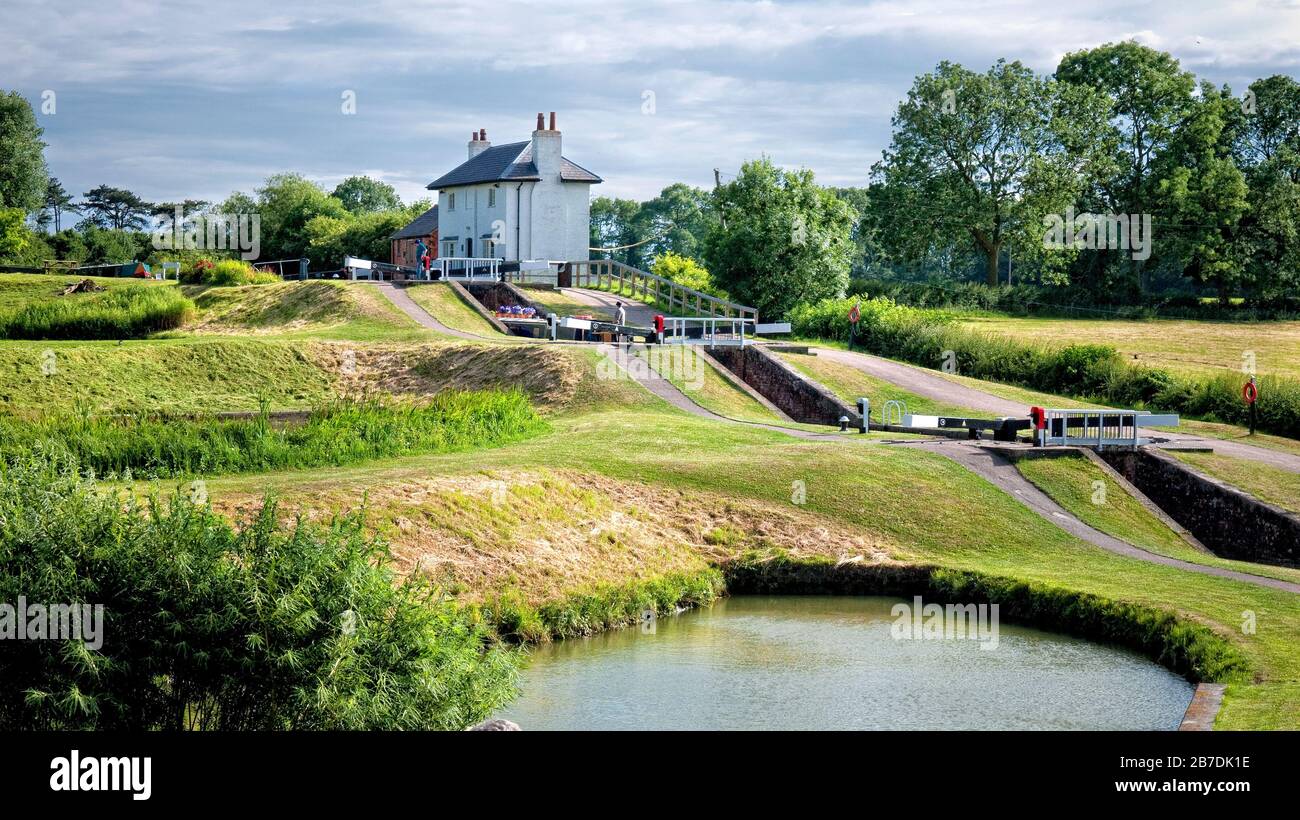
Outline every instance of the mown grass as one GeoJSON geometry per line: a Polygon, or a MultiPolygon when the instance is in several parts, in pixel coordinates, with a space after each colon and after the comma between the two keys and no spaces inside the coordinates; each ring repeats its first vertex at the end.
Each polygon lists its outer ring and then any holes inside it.
{"type": "Polygon", "coordinates": [[[420,326],[382,295],[374,286],[364,282],[311,280],[227,287],[187,286],[182,289],[194,298],[199,313],[192,329],[196,333],[239,335],[253,334],[291,339],[319,339],[361,341],[421,341],[434,338],[434,334],[420,326]]]}
{"type": "Polygon", "coordinates": [[[258,409],[264,401],[275,409],[309,407],[333,397],[332,377],[314,361],[302,344],[283,341],[238,339],[178,340],[116,343],[0,343],[0,410],[65,413],[81,407],[93,410],[136,410],[150,412],[207,412],[258,409]]]}
{"type": "Polygon", "coordinates": [[[870,375],[856,368],[813,355],[781,352],[776,354],[800,372],[825,386],[839,398],[852,406],[859,397],[870,398],[873,420],[880,419],[886,402],[896,400],[904,402],[908,411],[912,413],[974,417],[989,415],[970,409],[935,401],[911,392],[902,387],[870,375]]]}
{"type": "Polygon", "coordinates": [[[1209,376],[1225,372],[1239,375],[1245,361],[1243,354],[1250,353],[1259,372],[1300,379],[1300,321],[1287,321],[1246,323],[1156,319],[1143,321],[1111,319],[1076,319],[962,315],[959,323],[968,328],[1037,344],[1111,344],[1131,363],[1157,367],[1183,374],[1209,376]]]}
{"type": "Polygon", "coordinates": [[[1089,526],[1153,553],[1210,566],[1216,566],[1261,576],[1300,583],[1300,570],[1221,558],[1197,549],[1129,494],[1100,467],[1080,454],[1060,457],[1023,459],[1016,462],[1017,470],[1064,508],[1089,526]]]}
{"type": "Polygon", "coordinates": [[[175,288],[137,285],[133,287],[116,287],[100,292],[70,294],[53,299],[30,302],[0,314],[0,339],[43,340],[68,339],[91,340],[142,338],[159,332],[178,329],[195,314],[195,305],[175,288]]]}
{"type": "Polygon", "coordinates": [[[88,279],[97,286],[109,289],[143,287],[158,287],[173,289],[177,286],[174,281],[164,281],[131,277],[107,277],[53,274],[34,274],[0,273],[0,315],[31,305],[62,300],[61,290],[66,286],[88,279]]]}
{"type": "Polygon", "coordinates": [[[315,409],[302,424],[274,427],[265,413],[250,419],[189,418],[158,415],[112,416],[72,416],[46,415],[36,418],[0,416],[0,461],[17,462],[37,450],[71,458],[81,469],[112,476],[131,474],[143,477],[197,476],[340,465],[403,454],[437,452],[499,446],[542,432],[546,427],[521,392],[448,392],[438,394],[426,403],[397,403],[389,401],[337,402],[315,409]]]}
{"type": "Polygon", "coordinates": [[[518,463],[590,470],[615,479],[641,481],[687,494],[699,491],[780,506],[790,505],[798,481],[807,491],[800,509],[905,547],[916,559],[950,569],[978,572],[1027,584],[1161,610],[1203,624],[1234,646],[1252,665],[1252,680],[1233,683],[1229,691],[1221,728],[1300,728],[1300,710],[1274,708],[1270,687],[1300,682],[1300,610],[1292,593],[1153,564],[1111,554],[1076,539],[952,461],[930,453],[864,443],[796,441],[776,432],[744,425],[721,425],[663,409],[611,410],[553,420],[553,433],[508,447],[465,456],[439,455],[367,464],[311,476],[275,474],[210,482],[210,493],[246,492],[269,486],[304,493],[322,492],[331,487],[358,489],[421,477],[508,468],[518,463]],[[1242,611],[1255,612],[1259,629],[1252,635],[1241,632],[1242,611]]]}
{"type": "Polygon", "coordinates": [[[447,283],[437,282],[406,287],[405,292],[418,305],[445,325],[453,329],[490,338],[494,337],[501,338],[502,334],[476,311],[447,283]]]}
{"type": "Polygon", "coordinates": [[[1218,454],[1169,450],[1165,451],[1199,471],[1237,487],[1264,501],[1300,515],[1300,475],[1270,465],[1218,454]]]}
{"type": "Polygon", "coordinates": [[[690,345],[662,345],[634,348],[635,355],[697,404],[724,417],[752,422],[790,424],[773,413],[744,390],[734,384],[690,345]]]}

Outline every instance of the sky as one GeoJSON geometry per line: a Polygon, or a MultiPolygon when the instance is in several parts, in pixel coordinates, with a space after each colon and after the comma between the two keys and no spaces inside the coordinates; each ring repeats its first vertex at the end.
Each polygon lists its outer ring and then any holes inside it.
{"type": "Polygon", "coordinates": [[[270,174],[293,171],[329,187],[360,173],[391,183],[407,202],[433,195],[424,186],[465,159],[470,132],[484,127],[493,144],[527,140],[539,111],[556,111],[566,157],[605,178],[592,194],[648,199],[673,181],[711,187],[715,167],[728,179],[744,161],[765,154],[782,166],[811,168],[824,185],[863,186],[890,138],[890,117],[917,75],[948,59],[980,72],[1002,57],[1050,74],[1065,53],[1128,38],[1170,52],[1199,77],[1242,93],[1251,80],[1278,73],[1300,75],[1300,0],[1253,2],[901,2],[558,0],[531,3],[502,0],[253,2],[0,0],[0,90],[17,90],[32,102],[45,133],[49,169],[75,195],[101,184],[129,188],[150,201],[221,200],[234,190],[252,191],[270,174]]]}

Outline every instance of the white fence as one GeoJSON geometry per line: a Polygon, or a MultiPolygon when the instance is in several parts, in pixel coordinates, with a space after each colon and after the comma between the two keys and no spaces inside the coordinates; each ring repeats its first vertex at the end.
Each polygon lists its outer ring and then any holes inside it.
{"type": "Polygon", "coordinates": [[[699,344],[721,346],[743,346],[748,338],[753,338],[755,320],[751,318],[707,316],[703,317],[666,317],[663,337],[660,341],[665,344],[699,344]]]}
{"type": "Polygon", "coordinates": [[[1127,410],[1098,410],[1044,409],[1044,428],[1034,431],[1040,445],[1090,446],[1094,447],[1117,446],[1135,447],[1150,444],[1150,439],[1141,437],[1140,432],[1142,428],[1178,426],[1179,418],[1177,414],[1157,415],[1127,410]]]}

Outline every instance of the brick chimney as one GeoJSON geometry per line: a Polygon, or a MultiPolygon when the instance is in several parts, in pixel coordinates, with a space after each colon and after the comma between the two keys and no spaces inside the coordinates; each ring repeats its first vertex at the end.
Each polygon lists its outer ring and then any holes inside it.
{"type": "Polygon", "coordinates": [[[532,134],[532,153],[533,161],[543,179],[553,176],[558,179],[561,165],[561,132],[557,129],[555,112],[550,112],[550,128],[544,128],[545,123],[543,114],[539,112],[537,116],[537,128],[532,134]]]}
{"type": "Polygon", "coordinates": [[[485,129],[481,128],[471,134],[471,139],[468,145],[468,158],[472,159],[490,147],[490,143],[487,139],[485,129]]]}

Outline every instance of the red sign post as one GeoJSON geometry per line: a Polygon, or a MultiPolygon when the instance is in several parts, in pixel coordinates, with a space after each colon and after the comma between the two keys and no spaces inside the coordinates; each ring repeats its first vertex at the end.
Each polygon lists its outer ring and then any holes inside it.
{"type": "Polygon", "coordinates": [[[1257,409],[1256,403],[1259,395],[1255,377],[1252,376],[1248,382],[1244,384],[1242,391],[1244,401],[1248,404],[1249,410],[1249,431],[1252,436],[1255,433],[1257,409]]]}

